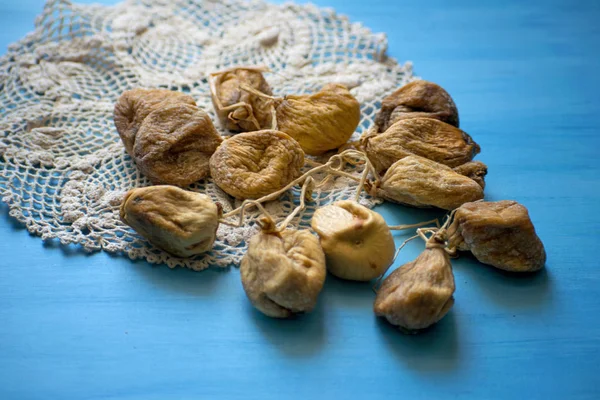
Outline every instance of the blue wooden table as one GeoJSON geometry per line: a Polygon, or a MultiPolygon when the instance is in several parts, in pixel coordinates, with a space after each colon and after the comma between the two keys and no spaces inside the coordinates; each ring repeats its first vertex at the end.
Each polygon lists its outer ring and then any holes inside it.
{"type": "MultiPolygon", "coordinates": [[[[366,285],[347,283],[328,277],[317,311],[294,321],[273,321],[252,310],[242,290],[238,270],[194,272],[153,266],[101,253],[86,256],[76,248],[45,244],[11,220],[4,205],[0,212],[0,399],[147,399],[278,398],[539,399],[600,398],[597,368],[600,361],[600,275],[599,248],[600,157],[600,9],[598,1],[455,0],[451,1],[317,0],[318,5],[330,6],[375,30],[388,33],[391,56],[414,62],[417,74],[442,85],[454,96],[461,114],[461,125],[483,147],[479,158],[489,165],[486,196],[489,200],[514,199],[526,205],[548,252],[547,270],[528,276],[510,276],[464,257],[454,262],[457,286],[455,306],[436,328],[420,336],[404,336],[371,314],[373,294],[366,285]]],[[[29,31],[43,4],[41,0],[0,1],[0,51],[29,31]]],[[[406,221],[407,210],[387,205],[379,209],[390,223],[406,221]]],[[[423,245],[413,241],[400,256],[398,265],[416,257],[423,245]]]]}

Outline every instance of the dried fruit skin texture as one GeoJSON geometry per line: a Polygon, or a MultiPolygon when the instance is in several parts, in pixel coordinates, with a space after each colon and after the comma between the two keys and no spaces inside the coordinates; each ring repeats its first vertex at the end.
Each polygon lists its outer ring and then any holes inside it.
{"type": "Polygon", "coordinates": [[[298,176],[304,163],[304,154],[298,143],[282,132],[271,130],[264,130],[239,134],[224,141],[210,159],[210,167],[211,175],[217,185],[228,194],[240,199],[250,199],[259,198],[274,192],[285,186],[298,176]]]}
{"type": "Polygon", "coordinates": [[[546,254],[543,244],[537,235],[526,208],[517,202],[505,200],[496,202],[477,202],[464,204],[456,210],[453,221],[448,229],[449,241],[449,247],[456,247],[460,250],[469,251],[481,262],[507,271],[522,272],[535,271],[544,267],[546,259],[546,254]]]}
{"type": "Polygon", "coordinates": [[[120,217],[123,222],[131,227],[140,235],[156,246],[174,255],[181,257],[189,257],[209,251],[214,243],[221,213],[220,207],[212,201],[210,197],[203,194],[188,191],[172,186],[163,185],[132,189],[125,196],[120,209],[120,217]]]}
{"type": "Polygon", "coordinates": [[[468,177],[476,182],[484,189],[485,187],[485,177],[488,171],[487,165],[480,161],[472,161],[453,168],[454,171],[460,174],[468,177]]]}
{"type": "Polygon", "coordinates": [[[409,156],[398,161],[391,166],[378,184],[373,188],[376,196],[397,203],[418,207],[436,207],[448,210],[452,210],[465,203],[483,199],[483,190],[481,186],[471,179],[456,172],[446,166],[424,158],[415,156],[409,156]]]}
{"type": "Polygon", "coordinates": [[[396,161],[410,155],[421,156],[451,167],[456,167],[472,160],[474,156],[480,152],[480,148],[467,133],[451,125],[432,118],[412,118],[398,121],[383,133],[371,136],[365,136],[363,143],[365,151],[378,172],[385,171],[396,161]]]}
{"type": "Polygon", "coordinates": [[[209,116],[197,107],[185,104],[174,104],[161,107],[148,115],[139,129],[134,148],[134,159],[139,169],[155,184],[170,184],[180,186],[186,186],[207,176],[209,172],[209,159],[223,140],[215,129],[209,116]]]}
{"type": "Polygon", "coordinates": [[[362,281],[368,281],[381,275],[391,264],[395,253],[395,244],[389,228],[381,215],[353,201],[343,200],[318,209],[314,213],[311,224],[313,230],[319,235],[321,244],[325,253],[327,269],[334,275],[343,279],[362,281]]]}
{"type": "Polygon", "coordinates": [[[118,132],[128,153],[132,156],[137,134],[140,127],[145,118],[153,111],[165,106],[175,104],[186,104],[195,106],[196,104],[193,98],[189,96],[179,92],[163,89],[135,89],[123,92],[114,107],[114,122],[118,132]]]}
{"type": "Polygon", "coordinates": [[[384,280],[377,294],[374,305],[374,311],[377,316],[385,317],[390,323],[410,332],[426,328],[438,322],[450,309],[454,303],[453,294],[455,290],[455,283],[451,265],[448,255],[440,245],[439,247],[428,247],[413,261],[405,264],[394,271],[384,280]]]}
{"type": "Polygon", "coordinates": [[[254,236],[250,241],[247,252],[243,257],[240,267],[240,271],[243,287],[252,304],[265,315],[277,318],[286,318],[298,313],[309,312],[314,308],[325,280],[325,257],[316,237],[306,230],[284,230],[281,234],[261,232],[254,236]]]}
{"type": "Polygon", "coordinates": [[[291,95],[279,100],[276,109],[277,122],[279,130],[286,133],[296,140],[308,155],[319,155],[338,148],[347,142],[354,132],[360,120],[360,105],[344,85],[336,84],[327,84],[318,92],[311,95],[291,95]]]}
{"type": "Polygon", "coordinates": [[[379,132],[383,132],[396,122],[404,119],[425,117],[432,118],[442,121],[454,126],[459,127],[459,118],[457,108],[452,98],[443,88],[436,84],[428,81],[418,80],[409,83],[397,90],[395,92],[383,99],[380,112],[376,115],[375,125],[379,132]]]}
{"type": "Polygon", "coordinates": [[[259,68],[235,68],[216,75],[211,97],[214,107],[222,127],[234,132],[259,130],[263,127],[270,128],[272,119],[271,111],[272,105],[271,100],[263,98],[240,88],[240,85],[245,84],[267,95],[271,95],[272,91],[259,68]]]}

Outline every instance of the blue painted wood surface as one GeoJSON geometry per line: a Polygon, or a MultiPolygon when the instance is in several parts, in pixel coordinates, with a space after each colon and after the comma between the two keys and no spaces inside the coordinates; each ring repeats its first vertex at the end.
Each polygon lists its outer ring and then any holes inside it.
{"type": "MultiPolygon", "coordinates": [[[[600,363],[600,299],[600,264],[597,253],[600,228],[599,205],[600,91],[600,3],[596,1],[392,1],[317,0],[317,4],[330,7],[389,35],[389,53],[401,60],[413,60],[417,74],[441,84],[453,95],[461,113],[461,125],[483,147],[479,158],[489,164],[487,199],[515,199],[526,205],[548,252],[547,270],[530,276],[510,276],[464,257],[454,262],[457,286],[456,305],[437,327],[420,336],[403,336],[371,313],[373,294],[367,285],[347,283],[329,277],[316,311],[294,321],[273,321],[253,311],[243,293],[237,269],[196,273],[153,266],[101,253],[87,256],[75,248],[42,243],[9,218],[4,205],[0,212],[0,399],[65,399],[334,398],[487,399],[549,399],[600,398],[596,366],[600,363]]],[[[37,0],[0,2],[0,51],[30,30],[43,2],[37,0]]],[[[391,224],[418,220],[427,213],[389,205],[379,209],[391,224]]],[[[416,257],[423,245],[413,241],[401,254],[398,265],[416,257]]],[[[397,243],[406,237],[396,234],[397,243]]]]}

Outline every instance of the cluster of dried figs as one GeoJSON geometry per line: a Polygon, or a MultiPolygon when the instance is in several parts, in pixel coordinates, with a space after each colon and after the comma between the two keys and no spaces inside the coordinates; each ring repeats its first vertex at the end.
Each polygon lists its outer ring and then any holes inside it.
{"type": "Polygon", "coordinates": [[[270,317],[283,318],[313,310],[324,284],[327,271],[344,280],[381,282],[374,303],[374,312],[405,332],[415,333],[432,325],[445,316],[454,303],[455,284],[450,258],[468,250],[481,262],[503,270],[518,272],[539,271],[545,264],[546,254],[525,207],[514,201],[483,202],[487,165],[473,159],[480,151],[479,145],[459,127],[458,110],[450,95],[441,87],[428,81],[413,81],[383,99],[373,128],[362,135],[360,142],[347,143],[360,122],[360,105],[344,85],[328,84],[315,93],[275,97],[260,67],[238,67],[211,74],[209,81],[214,108],[221,127],[236,134],[222,139],[207,113],[197,107],[192,97],[163,89],[136,89],[124,92],[115,107],[114,122],[126,149],[142,173],[156,186],[133,189],[126,194],[120,209],[121,220],[158,248],[180,257],[190,257],[212,250],[219,224],[238,226],[247,207],[258,207],[263,215],[256,222],[260,229],[250,241],[240,266],[242,285],[253,306],[270,317]],[[347,176],[359,182],[355,200],[342,200],[317,209],[311,220],[312,231],[286,227],[309,200],[318,174],[347,176]],[[388,226],[382,216],[356,202],[363,188],[372,196],[412,207],[433,207],[450,211],[443,226],[420,228],[425,224],[388,226]],[[425,241],[424,252],[383,279],[398,254],[391,230],[417,228],[417,236],[425,241]],[[262,206],[296,185],[302,186],[301,203],[279,226],[262,206]],[[185,190],[184,186],[208,177],[230,196],[244,201],[240,207],[224,215],[220,205],[204,194],[185,190]],[[330,153],[329,161],[301,174],[307,157],[330,153]],[[365,166],[359,178],[341,169],[350,159],[365,166]],[[239,215],[239,223],[230,220],[239,215]]]}

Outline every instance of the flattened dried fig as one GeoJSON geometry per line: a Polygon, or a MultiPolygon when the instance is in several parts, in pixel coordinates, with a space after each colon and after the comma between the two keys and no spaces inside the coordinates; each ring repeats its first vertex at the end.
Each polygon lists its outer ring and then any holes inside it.
{"type": "Polygon", "coordinates": [[[394,271],[384,280],[377,294],[374,304],[374,311],[377,316],[385,317],[390,323],[399,327],[407,333],[411,333],[429,327],[443,318],[454,304],[453,294],[455,290],[455,283],[450,260],[444,249],[444,242],[435,236],[428,240],[425,250],[413,261],[405,264],[394,271]]]}
{"type": "Polygon", "coordinates": [[[468,177],[476,182],[484,189],[485,187],[485,177],[488,171],[487,165],[480,161],[471,161],[453,168],[454,171],[460,174],[468,177]]]}
{"type": "Polygon", "coordinates": [[[324,283],[326,271],[325,266],[325,257],[317,238],[306,230],[286,230],[280,233],[276,232],[261,231],[250,240],[248,249],[241,262],[240,270],[243,287],[249,299],[256,308],[267,316],[278,318],[286,318],[298,313],[308,312],[313,309],[324,283]]]}
{"type": "Polygon", "coordinates": [[[457,248],[464,251],[470,251],[481,262],[506,271],[522,272],[535,271],[544,267],[546,259],[546,254],[543,244],[537,235],[526,208],[515,201],[504,200],[496,202],[474,202],[464,204],[456,210],[453,221],[448,230],[448,248],[457,248]]]}
{"type": "Polygon", "coordinates": [[[483,199],[483,188],[471,179],[460,174],[448,167],[422,157],[414,156],[408,156],[394,163],[387,171],[379,183],[369,184],[371,193],[376,196],[394,202],[419,207],[428,207],[432,206],[448,210],[452,210],[467,202],[483,199]]]}
{"type": "Polygon", "coordinates": [[[424,117],[436,119],[457,127],[459,126],[459,119],[457,107],[449,94],[441,87],[434,83],[422,80],[418,80],[409,83],[397,90],[395,92],[383,99],[380,112],[376,115],[375,124],[378,132],[384,132],[392,125],[398,121],[403,119],[424,117]]]}
{"type": "Polygon", "coordinates": [[[318,155],[338,148],[347,142],[354,132],[360,120],[360,105],[344,85],[336,84],[327,84],[318,92],[311,95],[289,95],[282,99],[274,99],[278,129],[286,133],[296,140],[308,155],[318,155]]]}
{"type": "Polygon", "coordinates": [[[181,257],[189,257],[209,251],[212,247],[215,240],[221,214],[221,209],[219,205],[214,203],[211,198],[203,194],[188,191],[172,186],[163,185],[132,189],[125,196],[120,209],[120,217],[123,222],[131,227],[140,235],[156,246],[174,255],[181,257]]]}
{"type": "Polygon", "coordinates": [[[362,281],[368,281],[382,274],[392,262],[395,250],[395,244],[389,228],[381,215],[353,201],[345,200],[317,209],[314,214],[311,225],[313,230],[318,233],[323,251],[325,252],[327,269],[334,275],[343,279],[362,281]]]}
{"type": "Polygon", "coordinates": [[[144,119],[153,111],[165,106],[175,104],[186,104],[195,106],[196,104],[193,98],[189,96],[179,92],[163,89],[134,89],[125,92],[121,95],[114,108],[114,123],[127,152],[132,156],[137,133],[144,119]]]}
{"type": "Polygon", "coordinates": [[[299,175],[304,162],[304,154],[298,143],[283,132],[272,130],[262,130],[262,131],[242,133],[225,140],[210,159],[210,167],[211,175],[217,185],[229,195],[242,199],[250,199],[259,198],[281,189],[299,175]]]}
{"type": "Polygon", "coordinates": [[[211,75],[211,98],[222,127],[231,131],[253,131],[271,127],[272,116],[271,111],[272,105],[269,99],[241,89],[241,85],[246,85],[266,95],[272,95],[271,89],[262,74],[267,69],[258,67],[237,67],[211,75]]]}
{"type": "Polygon", "coordinates": [[[209,172],[209,159],[223,140],[215,129],[209,116],[197,107],[186,104],[174,104],[161,107],[152,112],[146,117],[137,134],[133,153],[134,159],[139,169],[154,183],[162,183],[185,186],[197,181],[207,176],[209,172]]]}
{"type": "Polygon", "coordinates": [[[379,173],[388,169],[393,163],[402,158],[411,155],[415,155],[426,158],[451,167],[456,167],[472,160],[474,156],[480,152],[480,148],[467,133],[451,125],[432,118],[412,118],[398,121],[391,126],[383,133],[374,135],[365,135],[362,140],[362,145],[369,158],[379,173]]]}

